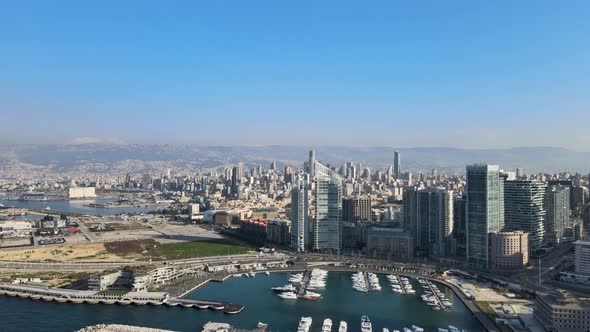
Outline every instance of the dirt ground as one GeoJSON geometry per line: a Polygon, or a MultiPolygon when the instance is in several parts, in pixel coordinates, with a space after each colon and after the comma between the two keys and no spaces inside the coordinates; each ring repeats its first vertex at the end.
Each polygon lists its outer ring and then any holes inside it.
{"type": "Polygon", "coordinates": [[[108,253],[103,243],[95,243],[93,244],[66,245],[60,246],[51,246],[39,248],[29,248],[20,250],[0,251],[0,260],[9,261],[65,261],[88,260],[118,261],[123,259],[113,254],[108,253]]]}

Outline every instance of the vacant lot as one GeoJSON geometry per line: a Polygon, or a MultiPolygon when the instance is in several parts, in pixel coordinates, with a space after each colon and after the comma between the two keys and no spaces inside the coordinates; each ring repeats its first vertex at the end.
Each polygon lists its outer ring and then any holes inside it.
{"type": "Polygon", "coordinates": [[[252,249],[223,239],[215,240],[209,240],[193,242],[159,243],[151,239],[144,240],[123,241],[106,243],[105,246],[107,252],[118,256],[130,259],[145,259],[149,258],[157,260],[166,260],[213,256],[243,254],[252,249]]]}
{"type": "Polygon", "coordinates": [[[99,243],[95,243],[93,244],[86,244],[70,245],[66,244],[57,246],[38,247],[34,248],[18,250],[4,250],[0,251],[0,260],[19,261],[64,261],[87,260],[121,260],[120,258],[107,252],[103,244],[99,243]]]}

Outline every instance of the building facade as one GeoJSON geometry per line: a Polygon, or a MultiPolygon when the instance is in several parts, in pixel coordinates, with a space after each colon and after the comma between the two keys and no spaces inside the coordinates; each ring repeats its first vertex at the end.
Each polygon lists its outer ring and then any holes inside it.
{"type": "Polygon", "coordinates": [[[417,189],[414,187],[407,187],[404,193],[404,200],[403,204],[404,212],[404,227],[414,238],[417,252],[423,255],[434,257],[443,257],[454,254],[453,223],[453,192],[440,188],[417,189]]]}
{"type": "Polygon", "coordinates": [[[292,188],[291,195],[291,246],[294,251],[301,252],[307,251],[309,247],[309,235],[308,218],[309,220],[308,183],[300,176],[298,176],[292,188]]]}
{"type": "Polygon", "coordinates": [[[372,227],[368,229],[367,240],[367,250],[370,256],[389,259],[393,258],[402,259],[412,259],[414,255],[414,248],[415,246],[413,237],[407,232],[402,229],[396,228],[382,228],[372,227]]]}
{"type": "Polygon", "coordinates": [[[544,226],[545,232],[544,242],[551,244],[559,244],[564,236],[564,229],[569,224],[570,212],[570,188],[568,187],[556,185],[548,186],[545,194],[544,207],[546,211],[545,224],[544,226]]]}
{"type": "Polygon", "coordinates": [[[581,275],[590,276],[590,238],[585,238],[574,242],[575,250],[575,270],[576,274],[581,275]]]}
{"type": "Polygon", "coordinates": [[[287,220],[277,219],[272,219],[267,222],[266,227],[267,241],[273,243],[281,245],[287,244],[291,244],[291,221],[287,220]]]}
{"type": "Polygon", "coordinates": [[[523,270],[528,263],[529,257],[529,236],[527,233],[520,231],[515,231],[513,232],[499,232],[491,234],[491,250],[492,270],[502,273],[508,273],[523,270]]]}
{"type": "Polygon", "coordinates": [[[315,211],[313,249],[317,251],[340,253],[342,245],[342,179],[336,172],[316,161],[315,164],[315,211]]]}
{"type": "Polygon", "coordinates": [[[529,243],[532,253],[543,245],[544,233],[544,226],[546,213],[544,207],[546,186],[543,182],[536,180],[510,180],[504,182],[504,199],[505,223],[504,230],[509,231],[522,231],[528,233],[530,237],[529,243]]]}
{"type": "Polygon", "coordinates": [[[342,200],[342,222],[349,222],[370,221],[372,217],[371,203],[371,199],[367,196],[357,196],[353,197],[344,197],[342,200]]]}
{"type": "Polygon", "coordinates": [[[551,332],[586,332],[590,331],[590,305],[588,301],[573,297],[572,295],[564,291],[557,291],[553,292],[536,294],[536,308],[533,315],[546,331],[551,332]]]}
{"type": "Polygon", "coordinates": [[[394,175],[395,179],[400,179],[401,173],[401,166],[400,153],[397,151],[395,151],[394,154],[393,177],[394,175]]]}
{"type": "Polygon", "coordinates": [[[491,266],[490,251],[490,234],[494,232],[500,232],[504,225],[503,181],[500,177],[498,165],[477,164],[467,166],[467,185],[466,192],[467,196],[466,221],[466,235],[467,239],[466,252],[467,262],[472,266],[479,268],[489,269],[491,266]]]}

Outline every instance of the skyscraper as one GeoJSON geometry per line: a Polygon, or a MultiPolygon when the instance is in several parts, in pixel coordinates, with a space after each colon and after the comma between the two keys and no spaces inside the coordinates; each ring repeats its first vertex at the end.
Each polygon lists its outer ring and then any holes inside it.
{"type": "Polygon", "coordinates": [[[308,184],[301,176],[297,176],[292,188],[291,193],[291,245],[295,252],[303,252],[307,250],[309,246],[309,240],[308,217],[309,212],[308,199],[308,184]]]}
{"type": "Polygon", "coordinates": [[[398,151],[394,151],[394,157],[393,174],[395,178],[396,179],[400,179],[401,171],[401,167],[400,154],[398,151]]]}
{"type": "Polygon", "coordinates": [[[461,257],[465,257],[466,251],[466,197],[464,194],[462,197],[458,197],[454,199],[453,207],[454,211],[453,215],[454,221],[454,225],[453,230],[456,246],[456,255],[461,257]]]}
{"type": "Polygon", "coordinates": [[[314,164],[316,189],[315,187],[315,210],[316,214],[314,222],[314,237],[313,248],[314,250],[331,252],[339,254],[342,247],[342,179],[336,172],[316,161],[314,164]]]}
{"type": "Polygon", "coordinates": [[[544,199],[546,187],[544,183],[537,180],[513,180],[504,182],[504,208],[505,220],[504,231],[522,231],[529,234],[529,242],[531,253],[540,248],[543,242],[545,214],[544,206],[544,199]]]}
{"type": "Polygon", "coordinates": [[[497,165],[478,164],[474,165],[468,165],[466,169],[467,173],[467,208],[466,231],[467,241],[466,252],[467,262],[473,266],[487,269],[491,267],[490,252],[490,234],[494,232],[500,232],[504,225],[504,212],[502,182],[497,165]]]}
{"type": "Polygon", "coordinates": [[[312,179],[313,179],[315,172],[315,152],[314,150],[310,150],[309,152],[309,156],[307,166],[308,164],[308,171],[307,169],[308,175],[309,173],[312,179]]]}
{"type": "Polygon", "coordinates": [[[544,226],[545,232],[544,242],[551,244],[559,244],[564,234],[564,228],[569,224],[570,210],[570,188],[565,186],[553,185],[547,187],[545,195],[544,207],[546,211],[545,224],[544,226]]]}
{"type": "Polygon", "coordinates": [[[416,249],[424,255],[435,257],[443,257],[454,253],[454,240],[452,239],[453,225],[453,198],[452,191],[448,191],[443,188],[434,188],[420,189],[416,190],[415,187],[407,187],[404,193],[404,218],[408,223],[404,226],[408,232],[414,236],[416,249]]]}

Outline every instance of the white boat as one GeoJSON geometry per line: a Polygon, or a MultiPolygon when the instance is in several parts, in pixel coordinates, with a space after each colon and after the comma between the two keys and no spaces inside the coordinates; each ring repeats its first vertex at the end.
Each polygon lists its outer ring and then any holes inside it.
{"type": "Polygon", "coordinates": [[[403,330],[405,331],[403,332],[412,332],[412,330],[406,327],[405,326],[403,330]]]}
{"type": "Polygon", "coordinates": [[[312,322],[312,318],[310,317],[302,317],[300,320],[298,327],[297,332],[309,332],[312,322]]]}
{"type": "Polygon", "coordinates": [[[284,293],[279,293],[278,296],[284,299],[288,299],[292,300],[293,299],[297,299],[297,294],[296,294],[293,292],[282,292],[284,293]]]}
{"type": "Polygon", "coordinates": [[[450,325],[448,327],[449,332],[460,332],[458,328],[454,326],[450,325]]]}
{"type": "Polygon", "coordinates": [[[338,332],[347,332],[347,322],[345,321],[340,321],[339,326],[338,332]]]}
{"type": "Polygon", "coordinates": [[[388,328],[384,328],[383,327],[382,332],[390,332],[388,328]]]}
{"type": "Polygon", "coordinates": [[[438,328],[438,332],[449,332],[449,330],[444,328],[438,328]]]}
{"type": "Polygon", "coordinates": [[[424,332],[424,329],[416,325],[412,325],[412,331],[415,332],[424,332]]]}
{"type": "Polygon", "coordinates": [[[269,276],[270,274],[270,272],[266,271],[265,270],[265,275],[269,276]]]}
{"type": "Polygon", "coordinates": [[[296,291],[296,287],[291,284],[287,284],[287,285],[279,287],[272,287],[272,290],[276,292],[294,292],[296,291]]]}
{"type": "Polygon", "coordinates": [[[326,318],[323,323],[322,328],[322,332],[331,332],[332,328],[332,320],[330,318],[326,318]]]}
{"type": "Polygon", "coordinates": [[[370,320],[368,316],[367,315],[363,315],[361,318],[361,332],[372,332],[372,325],[370,320]]]}

